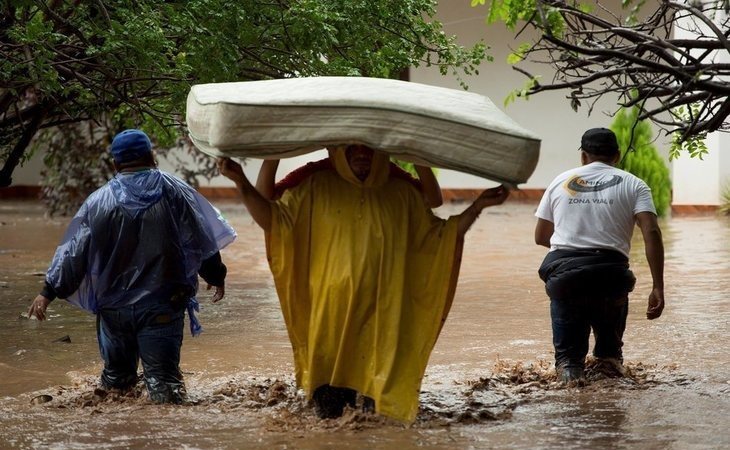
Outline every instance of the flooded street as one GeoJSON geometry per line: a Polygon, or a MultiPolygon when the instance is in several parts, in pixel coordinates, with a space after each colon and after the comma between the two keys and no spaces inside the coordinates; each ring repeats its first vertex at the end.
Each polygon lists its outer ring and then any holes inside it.
{"type": "MultiPolygon", "coordinates": [[[[214,306],[203,288],[199,294],[203,335],[193,339],[186,330],[181,363],[192,405],[152,406],[140,392],[123,397],[94,391],[101,367],[93,317],[59,300],[50,304],[50,320],[43,323],[21,317],[41,288],[44,274],[69,218],[47,219],[40,203],[4,201],[0,203],[0,294],[5,318],[0,337],[0,448],[98,449],[103,448],[162,449],[406,449],[413,448],[454,449],[586,449],[730,449],[730,218],[714,216],[675,217],[661,221],[666,249],[666,309],[660,320],[645,320],[646,300],[652,283],[639,231],[635,232],[631,262],[638,280],[631,301],[623,354],[631,376],[621,380],[594,379],[583,387],[560,387],[554,380],[548,298],[536,272],[546,250],[533,244],[534,204],[512,202],[486,210],[467,235],[459,283],[451,313],[432,354],[422,387],[421,412],[411,427],[352,410],[339,420],[318,420],[294,386],[291,350],[265,256],[263,234],[239,203],[218,203],[238,234],[238,239],[222,252],[228,271],[225,299],[214,306]]],[[[443,217],[459,212],[467,205],[454,204],[436,210],[443,217]]]]}

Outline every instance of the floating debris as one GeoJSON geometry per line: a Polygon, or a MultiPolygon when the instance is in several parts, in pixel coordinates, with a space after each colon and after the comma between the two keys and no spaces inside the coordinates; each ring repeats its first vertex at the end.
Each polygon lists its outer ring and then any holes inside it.
{"type": "MultiPolygon", "coordinates": [[[[193,380],[188,380],[189,385],[196,389],[182,406],[214,414],[229,414],[250,413],[262,418],[265,430],[277,432],[308,432],[314,430],[339,430],[356,431],[387,426],[431,429],[460,424],[478,424],[510,420],[518,406],[540,401],[563,390],[576,388],[558,382],[552,364],[545,361],[527,363],[498,360],[490,374],[477,380],[455,381],[449,386],[426,386],[420,394],[420,408],[415,423],[409,425],[366,411],[360,396],[355,408],[346,408],[343,416],[335,419],[318,419],[304,392],[298,388],[290,375],[281,377],[233,376],[199,385],[193,380]]],[[[98,385],[98,376],[86,376],[77,380],[74,386],[60,386],[47,397],[45,408],[84,409],[90,414],[118,414],[120,409],[155,407],[148,399],[144,383],[141,375],[135,386],[125,391],[101,389],[98,385]]],[[[625,364],[626,377],[620,378],[607,378],[594,369],[596,363],[588,359],[586,385],[579,388],[600,391],[635,389],[647,389],[658,384],[682,384],[688,377],[677,372],[676,366],[659,367],[640,363],[625,364]]]]}
{"type": "Polygon", "coordinates": [[[47,403],[53,400],[53,396],[46,394],[42,394],[34,397],[30,400],[30,403],[36,405],[47,403]]]}

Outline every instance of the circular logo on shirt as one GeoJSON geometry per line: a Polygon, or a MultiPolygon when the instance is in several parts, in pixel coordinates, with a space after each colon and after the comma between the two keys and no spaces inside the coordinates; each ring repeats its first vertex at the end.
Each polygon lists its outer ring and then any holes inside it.
{"type": "Polygon", "coordinates": [[[593,182],[585,180],[579,176],[574,176],[567,180],[563,186],[568,193],[573,196],[578,193],[597,192],[604,190],[617,185],[623,181],[623,177],[614,174],[611,179],[604,181],[593,182]]]}

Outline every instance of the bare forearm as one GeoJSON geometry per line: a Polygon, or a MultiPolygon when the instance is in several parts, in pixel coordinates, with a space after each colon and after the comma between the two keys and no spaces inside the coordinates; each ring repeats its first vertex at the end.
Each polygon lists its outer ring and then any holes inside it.
{"type": "Polygon", "coordinates": [[[263,197],[270,200],[274,200],[275,188],[275,178],[277,169],[279,164],[279,160],[263,160],[256,183],[256,188],[263,197]]]}
{"type": "Polygon", "coordinates": [[[656,215],[649,212],[642,212],[636,215],[637,224],[641,230],[645,246],[645,253],[653,280],[654,288],[658,288],[663,290],[664,284],[663,274],[664,264],[664,250],[661,230],[658,224],[656,215]]]}
{"type": "Polygon", "coordinates": [[[263,228],[265,232],[269,232],[271,228],[271,205],[270,201],[262,196],[249,181],[245,175],[242,166],[229,158],[226,157],[217,159],[217,165],[219,170],[222,175],[234,181],[244,203],[256,223],[263,228]]]}
{"type": "Polygon", "coordinates": [[[661,231],[657,228],[648,232],[645,238],[645,253],[650,269],[653,281],[653,287],[663,289],[664,285],[663,273],[664,267],[664,250],[661,231]]]}
{"type": "Polygon", "coordinates": [[[246,207],[254,220],[264,231],[269,232],[271,228],[271,204],[269,200],[265,198],[253,187],[245,176],[235,182],[237,188],[246,207]]]}
{"type": "Polygon", "coordinates": [[[495,188],[487,189],[481,193],[477,199],[465,210],[458,216],[457,232],[459,237],[463,237],[471,226],[479,216],[484,208],[501,204],[505,201],[509,194],[508,190],[503,185],[495,188]]]}
{"type": "Polygon", "coordinates": [[[476,202],[473,203],[465,210],[458,216],[457,233],[459,237],[463,238],[466,233],[480,215],[484,207],[480,207],[476,202]]]}
{"type": "Polygon", "coordinates": [[[657,216],[652,212],[644,211],[636,214],[636,220],[641,230],[645,246],[645,253],[650,269],[653,281],[653,286],[648,298],[648,303],[646,315],[647,319],[653,320],[661,316],[665,305],[664,296],[664,281],[663,277],[664,263],[664,250],[661,231],[657,221],[657,216]]]}

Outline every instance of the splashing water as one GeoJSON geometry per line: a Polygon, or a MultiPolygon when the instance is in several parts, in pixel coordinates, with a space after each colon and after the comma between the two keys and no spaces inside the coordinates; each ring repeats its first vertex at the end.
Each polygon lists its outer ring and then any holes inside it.
{"type": "MultiPolygon", "coordinates": [[[[358,448],[567,448],[730,448],[727,418],[730,413],[730,383],[726,370],[730,356],[727,312],[730,308],[730,222],[720,217],[671,218],[662,222],[666,249],[667,308],[663,317],[650,323],[642,317],[651,281],[640,238],[633,242],[631,265],[639,280],[632,296],[624,349],[626,377],[610,379],[589,360],[585,385],[558,384],[553,367],[548,301],[536,272],[545,251],[532,243],[534,205],[513,203],[487,210],[469,232],[454,306],[434,350],[422,386],[420,411],[414,424],[407,425],[353,408],[337,419],[318,420],[304,393],[295,386],[290,347],[264,254],[263,236],[240,205],[221,205],[240,238],[222,254],[229,268],[226,297],[221,304],[210,305],[203,290],[200,295],[204,333],[197,339],[184,338],[182,365],[190,400],[186,405],[154,405],[148,400],[142,382],[127,393],[98,389],[100,365],[93,318],[57,300],[49,307],[50,320],[42,323],[20,317],[40,289],[43,273],[68,221],[48,221],[36,203],[7,202],[0,205],[0,292],[8,319],[0,333],[3,344],[0,361],[0,447],[31,448],[358,448]]],[[[465,205],[448,205],[437,212],[443,216],[459,212],[465,205]]]]}

